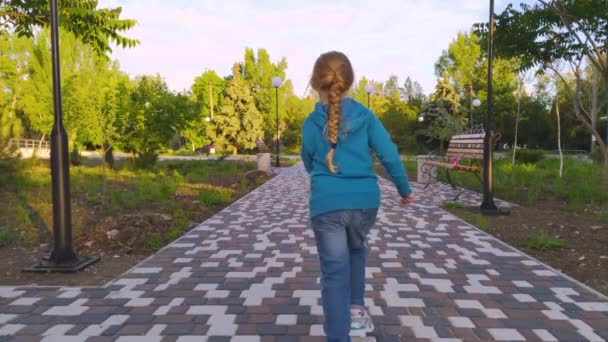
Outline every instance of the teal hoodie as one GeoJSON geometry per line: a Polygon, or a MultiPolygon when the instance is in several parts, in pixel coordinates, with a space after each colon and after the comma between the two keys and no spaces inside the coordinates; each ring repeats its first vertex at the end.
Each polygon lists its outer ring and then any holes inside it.
{"type": "Polygon", "coordinates": [[[318,102],[314,110],[304,122],[302,134],[302,159],[311,179],[310,213],[311,217],[334,211],[348,209],[363,209],[378,208],[380,204],[380,191],[376,174],[373,168],[372,150],[385,168],[402,196],[411,194],[408,178],[403,164],[397,149],[386,130],[376,116],[366,107],[350,98],[344,98],[341,103],[342,116],[334,162],[338,169],[337,173],[331,173],[326,164],[326,159],[330,146],[324,133],[327,121],[327,108],[318,102]]]}

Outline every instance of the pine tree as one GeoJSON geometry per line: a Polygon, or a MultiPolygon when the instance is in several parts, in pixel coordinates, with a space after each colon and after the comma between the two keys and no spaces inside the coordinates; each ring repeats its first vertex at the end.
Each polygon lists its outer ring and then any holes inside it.
{"type": "Polygon", "coordinates": [[[215,117],[210,127],[209,136],[218,148],[225,150],[232,150],[233,154],[237,154],[238,149],[253,149],[256,145],[256,139],[263,139],[263,127],[264,117],[257,109],[248,86],[242,76],[239,64],[235,64],[233,68],[233,76],[226,89],[226,93],[220,110],[220,114],[215,117]]]}

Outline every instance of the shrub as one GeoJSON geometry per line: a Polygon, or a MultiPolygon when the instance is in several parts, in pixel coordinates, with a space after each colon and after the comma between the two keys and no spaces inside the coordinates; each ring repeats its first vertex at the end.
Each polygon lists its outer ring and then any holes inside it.
{"type": "Polygon", "coordinates": [[[604,155],[599,147],[595,147],[589,155],[593,162],[597,164],[603,164],[604,160],[604,155]]]}
{"type": "Polygon", "coordinates": [[[158,155],[156,152],[152,151],[147,151],[138,155],[135,159],[134,164],[135,168],[140,169],[145,169],[149,170],[153,169],[156,164],[158,160],[158,155]]]}
{"type": "Polygon", "coordinates": [[[74,147],[71,153],[70,154],[70,162],[72,166],[78,166],[82,164],[82,157],[79,150],[77,146],[74,146],[74,147]]]}
{"type": "Polygon", "coordinates": [[[538,232],[528,239],[522,242],[521,245],[524,247],[537,250],[544,250],[542,251],[551,250],[558,250],[563,248],[567,245],[563,240],[557,239],[550,236],[544,232],[538,232]]]}
{"type": "Polygon", "coordinates": [[[228,189],[218,189],[210,188],[208,189],[202,189],[199,194],[199,199],[201,203],[206,206],[210,206],[223,205],[229,204],[232,200],[233,191],[228,189]]]}
{"type": "Polygon", "coordinates": [[[544,152],[540,150],[536,150],[518,149],[516,152],[515,157],[517,161],[524,163],[530,164],[534,164],[541,160],[545,158],[545,154],[544,152]]]}

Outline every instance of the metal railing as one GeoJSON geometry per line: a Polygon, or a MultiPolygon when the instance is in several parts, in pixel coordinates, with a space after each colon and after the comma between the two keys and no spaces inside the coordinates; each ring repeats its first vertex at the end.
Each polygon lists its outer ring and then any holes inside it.
{"type": "Polygon", "coordinates": [[[50,149],[50,142],[48,141],[42,140],[22,139],[12,138],[9,142],[18,148],[29,148],[46,149],[50,149]]]}

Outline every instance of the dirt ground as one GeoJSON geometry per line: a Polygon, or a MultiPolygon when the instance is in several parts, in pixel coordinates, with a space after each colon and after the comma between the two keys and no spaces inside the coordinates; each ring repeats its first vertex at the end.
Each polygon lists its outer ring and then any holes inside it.
{"type": "MultiPolygon", "coordinates": [[[[510,215],[493,217],[487,215],[488,227],[487,232],[504,242],[534,257],[556,269],[608,296],[608,220],[596,214],[603,208],[589,206],[575,210],[569,209],[566,202],[554,197],[540,199],[535,207],[518,206],[510,210],[510,215]],[[565,242],[565,248],[558,250],[537,250],[522,246],[522,242],[541,232],[565,242]]],[[[473,225],[477,225],[476,219],[480,208],[445,209],[473,225]]],[[[410,180],[416,180],[416,170],[407,169],[410,180]]],[[[386,173],[381,166],[376,169],[380,175],[386,177],[386,173]]]]}
{"type": "MultiPolygon", "coordinates": [[[[150,204],[103,217],[81,234],[75,232],[74,245],[77,254],[81,256],[99,256],[102,260],[83,271],[75,273],[36,273],[22,272],[22,269],[32,265],[48,255],[51,249],[51,236],[42,237],[43,243],[37,246],[27,247],[4,247],[0,249],[0,285],[38,285],[77,286],[102,285],[116,278],[179,236],[222,210],[225,206],[203,207],[198,201],[196,188],[191,191],[180,191],[170,200],[184,211],[184,217],[175,217],[163,212],[162,204],[150,204]],[[158,236],[154,241],[149,239],[150,235],[158,236]]],[[[261,181],[269,180],[270,176],[257,172],[225,177],[215,177],[208,180],[205,186],[221,186],[234,188],[236,192],[234,197],[235,201],[257,187],[261,181]],[[242,179],[246,180],[247,188],[235,187],[242,179]]],[[[72,194],[73,216],[86,213],[90,216],[93,209],[86,207],[85,202],[78,194],[72,194]]],[[[41,219],[51,223],[51,212],[46,212],[41,219]]]]}
{"type": "MultiPolygon", "coordinates": [[[[567,209],[566,203],[551,199],[539,202],[538,206],[532,208],[523,206],[512,208],[509,216],[486,217],[490,223],[487,232],[510,245],[517,248],[562,272],[578,280],[603,293],[608,295],[608,222],[595,215],[588,214],[589,209],[578,212],[567,209]],[[554,251],[530,249],[522,246],[522,242],[540,232],[544,232],[551,237],[565,241],[564,249],[554,251]]],[[[478,208],[463,208],[461,209],[446,209],[459,217],[475,225],[478,208]]]]}

